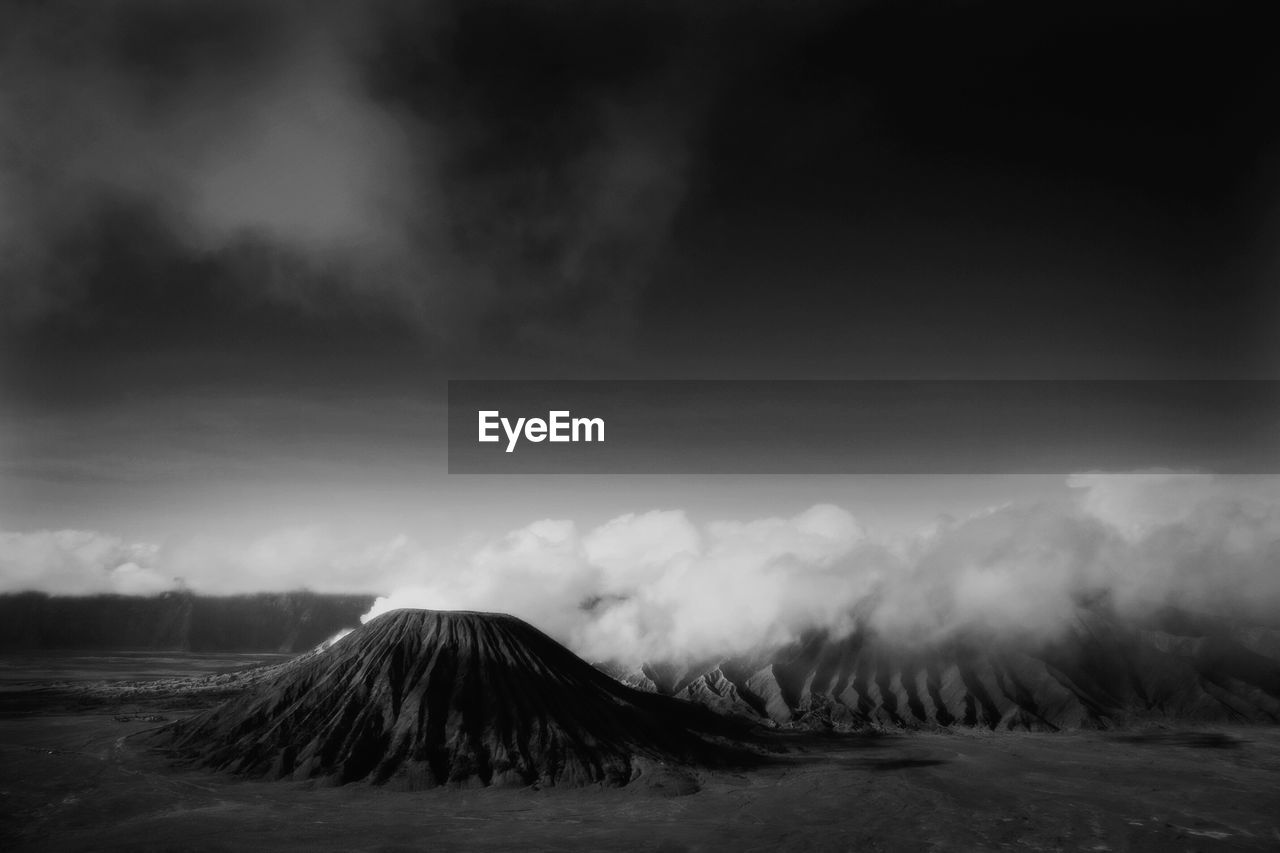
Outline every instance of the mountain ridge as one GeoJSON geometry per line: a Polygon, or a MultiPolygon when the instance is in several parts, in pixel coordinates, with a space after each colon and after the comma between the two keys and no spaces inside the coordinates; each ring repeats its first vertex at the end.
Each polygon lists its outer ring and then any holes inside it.
{"type": "Polygon", "coordinates": [[[1019,730],[1102,729],[1168,721],[1280,723],[1280,630],[1267,626],[1240,626],[1171,609],[1145,620],[1122,619],[1102,608],[1080,608],[1075,625],[1052,639],[1016,642],[973,634],[931,644],[896,643],[865,628],[839,638],[816,630],[777,650],[701,661],[697,665],[651,664],[616,673],[625,683],[770,725],[845,730],[868,728],[945,728],[956,726],[1019,730]]]}
{"type": "Polygon", "coordinates": [[[0,594],[0,651],[71,649],[84,650],[158,650],[260,652],[303,652],[344,629],[356,626],[375,601],[374,595],[335,595],[303,591],[222,596],[210,596],[174,590],[154,596],[99,595],[85,596],[56,596],[33,592],[0,594]]]}

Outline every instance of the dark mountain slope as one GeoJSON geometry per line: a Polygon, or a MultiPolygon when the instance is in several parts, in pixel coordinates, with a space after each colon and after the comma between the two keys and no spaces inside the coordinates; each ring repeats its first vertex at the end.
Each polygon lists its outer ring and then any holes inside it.
{"type": "Polygon", "coordinates": [[[697,706],[625,687],[521,620],[498,614],[401,610],[378,617],[326,651],[228,703],[176,726],[167,735],[178,752],[211,766],[257,776],[324,779],[339,784],[361,780],[418,788],[440,785],[543,785],[626,784],[652,763],[713,761],[722,751],[705,738],[726,730],[726,721],[697,706]]]}
{"type": "Polygon", "coordinates": [[[727,658],[689,668],[647,666],[623,679],[637,687],[688,699],[723,712],[784,725],[844,729],[871,727],[912,728],[959,725],[991,728],[1044,730],[1114,727],[1147,722],[1280,722],[1280,631],[1266,627],[1244,627],[1167,610],[1140,622],[1115,617],[1103,608],[1080,609],[1074,626],[1051,642],[1017,642],[974,634],[931,645],[894,642],[863,629],[840,639],[816,632],[787,647],[763,653],[727,658]]]}

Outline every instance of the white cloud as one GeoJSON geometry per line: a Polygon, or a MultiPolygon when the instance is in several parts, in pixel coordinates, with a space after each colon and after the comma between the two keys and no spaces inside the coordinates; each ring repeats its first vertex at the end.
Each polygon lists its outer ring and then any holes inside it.
{"type": "Polygon", "coordinates": [[[302,588],[333,592],[384,592],[370,615],[401,607],[498,611],[522,616],[590,659],[633,662],[739,653],[792,640],[810,627],[846,632],[859,620],[906,641],[931,642],[970,628],[1022,637],[1046,637],[1070,623],[1081,600],[1107,598],[1123,613],[1169,604],[1223,615],[1267,619],[1280,609],[1280,485],[1275,478],[1221,478],[1155,472],[1138,475],[1093,473],[1069,478],[1075,494],[1068,504],[1011,504],[931,525],[904,541],[877,543],[847,511],[823,504],[791,517],[695,524],[684,512],[668,510],[624,515],[584,532],[569,520],[541,520],[477,547],[435,550],[404,536],[373,542],[347,539],[321,528],[285,529],[242,543],[194,539],[161,547],[81,530],[0,535],[0,590],[39,589],[59,593],[156,592],[181,577],[196,591],[221,593],[302,588]]]}
{"type": "Polygon", "coordinates": [[[1068,477],[1067,486],[1083,491],[1080,503],[1085,513],[1107,523],[1131,540],[1138,540],[1159,526],[1182,522],[1205,500],[1222,492],[1220,480],[1211,475],[1161,469],[1118,474],[1097,472],[1074,474],[1068,477]]]}
{"type": "Polygon", "coordinates": [[[817,625],[836,625],[869,589],[868,575],[855,564],[859,549],[867,547],[862,530],[845,510],[821,505],[795,517],[709,524],[702,532],[680,511],[661,511],[620,516],[580,536],[570,522],[540,521],[480,550],[451,571],[433,572],[432,579],[379,600],[370,616],[403,606],[496,610],[525,617],[593,659],[639,660],[739,651],[792,639],[802,630],[817,625]]]}
{"type": "Polygon", "coordinates": [[[68,530],[43,530],[30,533],[0,533],[0,592],[44,590],[67,594],[90,594],[105,593],[144,594],[170,588],[173,581],[155,568],[158,546],[145,543],[129,543],[119,538],[88,531],[68,530]]]}

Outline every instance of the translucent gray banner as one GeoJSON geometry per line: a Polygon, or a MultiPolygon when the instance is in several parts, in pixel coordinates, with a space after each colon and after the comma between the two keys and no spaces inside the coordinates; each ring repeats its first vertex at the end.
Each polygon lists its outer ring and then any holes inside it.
{"type": "Polygon", "coordinates": [[[554,381],[457,380],[449,382],[449,473],[454,474],[1000,474],[1172,468],[1236,474],[1280,472],[1280,381],[554,381]]]}

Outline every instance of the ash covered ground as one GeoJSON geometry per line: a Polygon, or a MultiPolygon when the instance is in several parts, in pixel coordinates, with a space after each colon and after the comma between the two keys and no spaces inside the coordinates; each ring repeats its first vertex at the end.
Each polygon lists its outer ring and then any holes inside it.
{"type": "Polygon", "coordinates": [[[9,849],[391,850],[420,848],[498,850],[815,850],[996,849],[1263,850],[1280,843],[1274,805],[1280,778],[1280,732],[1274,726],[1227,720],[1143,719],[1115,727],[1043,731],[984,725],[904,727],[882,718],[846,732],[798,724],[716,728],[692,702],[635,691],[603,676],[519,620],[402,615],[375,622],[328,650],[229,672],[212,663],[197,677],[114,681],[81,681],[8,683],[1,699],[0,837],[9,849]],[[294,741],[299,753],[313,740],[317,757],[330,748],[332,762],[281,764],[277,749],[294,741]],[[508,741],[533,764],[511,761],[501,780],[481,768],[508,741]],[[374,749],[353,766],[366,774],[343,773],[343,749],[374,749]],[[523,661],[515,682],[493,671],[494,660],[523,661]],[[520,688],[501,702],[466,704],[468,696],[500,695],[514,683],[520,688]],[[368,715],[340,731],[354,695],[368,715]],[[443,753],[448,767],[477,771],[436,774],[443,753]]]}

